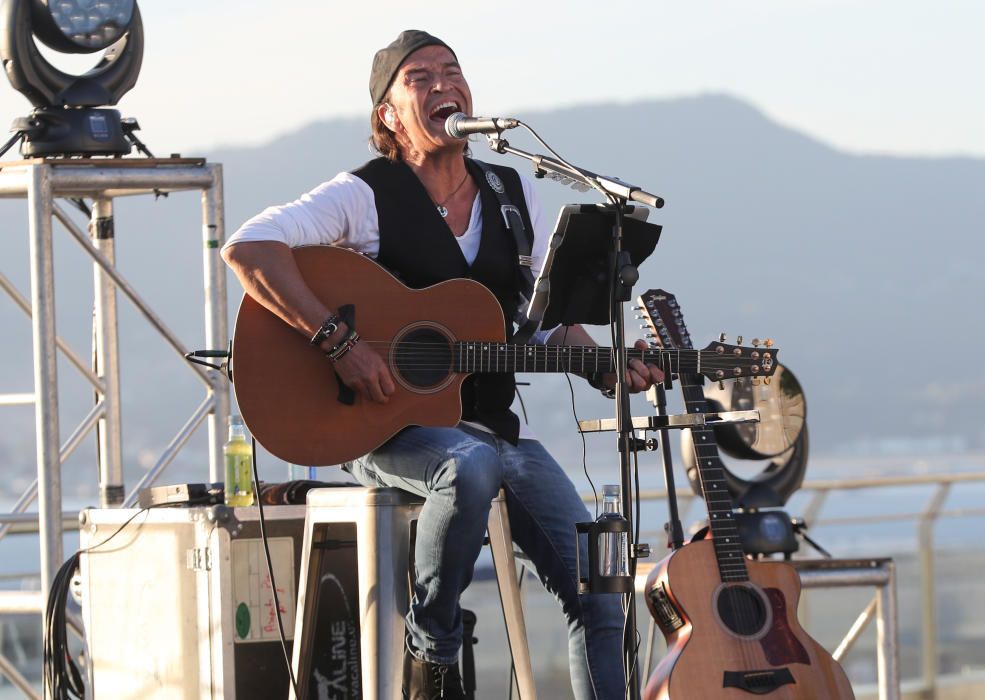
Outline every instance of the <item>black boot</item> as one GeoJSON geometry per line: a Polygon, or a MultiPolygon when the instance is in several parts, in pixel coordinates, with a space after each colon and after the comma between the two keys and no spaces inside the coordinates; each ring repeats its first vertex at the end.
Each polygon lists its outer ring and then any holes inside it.
{"type": "Polygon", "coordinates": [[[403,700],[465,700],[459,669],[457,664],[446,665],[428,662],[417,659],[409,651],[405,653],[403,673],[403,700]]]}

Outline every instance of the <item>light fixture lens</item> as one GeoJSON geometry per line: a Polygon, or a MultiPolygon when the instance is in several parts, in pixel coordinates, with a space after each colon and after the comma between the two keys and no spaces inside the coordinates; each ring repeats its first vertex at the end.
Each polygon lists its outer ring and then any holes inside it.
{"type": "Polygon", "coordinates": [[[47,9],[55,25],[68,41],[79,48],[93,51],[106,48],[116,42],[126,33],[133,15],[135,0],[47,0],[47,9]]]}

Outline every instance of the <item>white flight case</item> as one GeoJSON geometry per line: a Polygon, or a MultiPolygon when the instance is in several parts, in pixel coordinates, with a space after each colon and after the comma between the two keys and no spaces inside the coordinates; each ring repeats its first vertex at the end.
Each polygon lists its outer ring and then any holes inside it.
{"type": "MultiPolygon", "coordinates": [[[[290,682],[278,635],[272,592],[260,537],[257,507],[231,508],[220,506],[154,508],[139,515],[108,543],[81,557],[81,595],[91,686],[95,700],[203,700],[287,699],[290,682]]],[[[305,510],[300,506],[265,506],[266,526],[289,654],[293,636],[305,510]]],[[[81,548],[103,542],[138,511],[130,509],[90,509],[82,512],[81,548]]]]}

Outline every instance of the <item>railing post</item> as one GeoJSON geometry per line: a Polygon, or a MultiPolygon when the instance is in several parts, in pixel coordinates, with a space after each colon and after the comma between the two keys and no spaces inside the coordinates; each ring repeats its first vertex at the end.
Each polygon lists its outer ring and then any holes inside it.
{"type": "Polygon", "coordinates": [[[921,638],[923,689],[928,697],[934,697],[936,693],[936,684],[939,667],[937,631],[934,540],[934,528],[939,511],[950,490],[950,483],[938,485],[920,519],[918,525],[918,534],[921,586],[921,605],[922,623],[921,638]]]}
{"type": "Polygon", "coordinates": [[[877,672],[880,700],[900,700],[900,682],[898,660],[898,613],[897,600],[896,569],[894,561],[887,561],[883,565],[887,573],[887,581],[877,588],[877,603],[876,630],[878,651],[877,658],[877,672]]]}

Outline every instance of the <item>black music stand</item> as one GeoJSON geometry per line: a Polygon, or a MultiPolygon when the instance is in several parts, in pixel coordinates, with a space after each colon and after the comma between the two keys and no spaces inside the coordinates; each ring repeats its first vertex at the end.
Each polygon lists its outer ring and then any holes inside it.
{"type": "MultiPolygon", "coordinates": [[[[616,213],[612,205],[570,204],[561,208],[543,267],[534,284],[534,293],[527,310],[527,318],[538,322],[542,328],[581,323],[596,325],[608,325],[612,319],[611,312],[613,305],[611,280],[615,266],[613,262],[613,228],[616,222],[616,213]]],[[[645,222],[649,210],[640,207],[624,206],[622,213],[623,238],[621,248],[628,253],[628,264],[635,269],[653,252],[659,239],[661,226],[645,222]]],[[[617,288],[625,285],[626,280],[621,280],[617,288]]]]}

